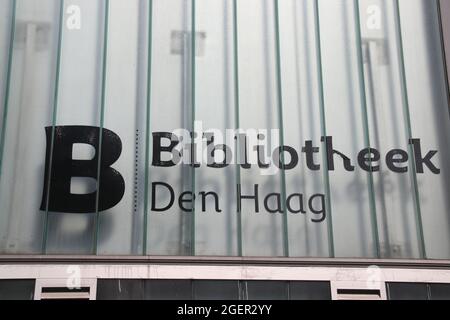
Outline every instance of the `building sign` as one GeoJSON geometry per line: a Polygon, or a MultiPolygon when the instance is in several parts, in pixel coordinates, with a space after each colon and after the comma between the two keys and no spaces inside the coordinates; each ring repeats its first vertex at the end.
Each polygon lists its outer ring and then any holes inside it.
{"type": "MultiPolygon", "coordinates": [[[[276,175],[278,170],[292,170],[301,165],[312,171],[321,171],[320,153],[326,153],[326,167],[321,170],[335,171],[335,161],[341,163],[345,171],[354,172],[356,163],[363,171],[374,173],[380,171],[380,162],[384,161],[387,168],[396,174],[406,173],[411,170],[418,174],[440,174],[440,170],[432,160],[439,152],[435,150],[423,151],[420,139],[410,139],[409,146],[413,160],[410,162],[408,150],[396,149],[388,150],[385,155],[375,148],[365,148],[358,153],[354,160],[334,148],[332,136],[320,138],[324,151],[312,141],[305,141],[300,152],[290,146],[267,147],[266,130],[232,130],[227,135],[229,144],[223,143],[217,144],[217,139],[223,142],[223,137],[218,130],[190,132],[180,129],[175,132],[185,132],[180,136],[170,132],[153,132],[152,167],[174,167],[178,165],[190,166],[195,170],[203,165],[220,170],[231,165],[239,166],[243,170],[249,170],[253,166],[259,167],[263,175],[276,175]],[[301,164],[300,154],[304,160],[301,164]],[[223,159],[217,161],[218,156],[223,159]]],[[[122,143],[120,137],[109,129],[84,126],[58,126],[46,128],[47,144],[45,177],[51,177],[44,180],[43,196],[40,209],[55,212],[78,213],[89,213],[105,211],[112,208],[119,203],[125,192],[125,182],[120,172],[113,168],[113,164],[119,159],[122,149],[122,143]],[[98,189],[87,194],[71,194],[71,182],[74,177],[96,179],[98,189]],[[89,160],[73,160],[73,144],[90,144],[95,150],[95,156],[89,160]],[[102,135],[100,153],[100,131],[102,135]]],[[[243,194],[239,183],[236,187],[236,211],[241,213],[242,201],[254,202],[254,213],[260,213],[260,199],[267,213],[306,213],[306,205],[313,214],[321,214],[320,218],[311,220],[315,222],[323,222],[326,216],[325,194],[316,194],[305,200],[303,193],[298,192],[286,195],[274,191],[264,196],[259,194],[259,185],[255,183],[252,194],[243,194]],[[274,205],[270,206],[270,198],[274,199],[274,205]]],[[[191,191],[184,191],[179,195],[175,195],[173,187],[165,181],[156,181],[151,183],[151,210],[155,212],[165,212],[177,203],[181,212],[193,212],[196,195],[191,191]],[[157,203],[160,190],[170,193],[169,202],[164,204],[157,203]]],[[[197,211],[222,213],[220,197],[215,191],[198,191],[202,205],[197,211]],[[206,210],[206,197],[213,197],[214,210],[206,210]]],[[[278,136],[278,130],[274,130],[271,136],[278,136]]]]}

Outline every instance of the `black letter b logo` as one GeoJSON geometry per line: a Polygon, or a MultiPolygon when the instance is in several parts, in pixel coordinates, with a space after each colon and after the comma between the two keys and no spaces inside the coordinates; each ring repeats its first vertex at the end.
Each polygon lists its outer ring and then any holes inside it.
{"type": "Polygon", "coordinates": [[[46,210],[48,197],[48,210],[54,212],[77,213],[91,213],[96,212],[97,193],[98,191],[98,211],[106,211],[119,203],[124,195],[125,187],[124,179],[119,172],[110,167],[119,158],[122,148],[122,144],[118,135],[107,129],[102,129],[102,141],[101,160],[99,164],[99,138],[100,128],[88,126],[56,126],[52,151],[52,127],[46,127],[46,137],[47,143],[45,177],[43,195],[40,210],[46,210]],[[76,177],[92,178],[98,180],[98,169],[100,169],[100,178],[97,182],[98,190],[87,194],[71,194],[71,178],[76,177]],[[73,144],[88,144],[95,148],[95,156],[90,160],[74,160],[72,154],[73,144]],[[50,187],[47,186],[50,167],[50,183],[50,187]]]}

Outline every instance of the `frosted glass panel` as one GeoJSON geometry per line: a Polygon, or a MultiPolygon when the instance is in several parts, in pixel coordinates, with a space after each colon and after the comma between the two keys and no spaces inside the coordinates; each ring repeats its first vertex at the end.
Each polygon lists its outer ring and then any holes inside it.
{"type": "MultiPolygon", "coordinates": [[[[193,88],[192,77],[192,63],[191,56],[192,52],[191,25],[191,5],[190,1],[166,0],[157,0],[152,2],[154,14],[152,26],[153,40],[152,61],[150,119],[151,117],[151,132],[169,132],[183,128],[191,131],[193,114],[191,97],[193,88]]],[[[189,207],[185,212],[176,204],[163,212],[153,210],[148,212],[148,237],[147,252],[151,254],[188,255],[193,252],[193,215],[189,207]]],[[[162,182],[171,186],[175,194],[179,195],[183,192],[193,191],[193,177],[191,167],[183,164],[176,167],[162,168],[153,166],[149,168],[150,183],[148,196],[150,204],[149,208],[154,207],[155,209],[164,208],[170,201],[169,191],[163,186],[155,185],[155,196],[152,197],[152,183],[162,182]]],[[[149,151],[151,161],[153,156],[152,146],[149,151]]]]}
{"type": "MultiPolygon", "coordinates": [[[[278,135],[272,135],[273,129],[279,129],[279,113],[277,102],[276,80],[277,75],[275,49],[275,21],[273,1],[250,0],[245,2],[239,1],[237,7],[238,11],[237,18],[239,38],[238,45],[239,49],[240,115],[240,127],[244,130],[266,130],[261,132],[261,140],[266,140],[268,146],[279,145],[278,135]]],[[[267,206],[262,206],[262,200],[271,193],[281,193],[281,173],[264,175],[256,165],[248,169],[241,170],[241,186],[240,195],[245,196],[255,196],[258,191],[258,203],[253,199],[243,199],[241,208],[242,212],[242,239],[243,255],[266,256],[283,256],[284,242],[286,236],[283,231],[283,215],[279,213],[270,213],[267,209],[277,210],[276,197],[271,197],[267,206]],[[255,213],[257,203],[259,207],[259,213],[255,213]]]]}
{"type": "MultiPolygon", "coordinates": [[[[324,72],[324,93],[327,135],[333,138],[332,148],[352,158],[365,146],[362,107],[358,85],[358,74],[357,47],[354,13],[354,7],[352,1],[334,1],[330,3],[322,1],[319,8],[321,16],[322,50],[322,65],[324,72]],[[329,23],[332,19],[334,23],[329,23]]],[[[346,168],[344,161],[338,154],[333,154],[333,158],[335,169],[330,172],[331,198],[331,211],[334,217],[333,222],[333,227],[335,235],[335,255],[340,256],[355,257],[374,256],[370,224],[370,208],[368,196],[368,182],[366,176],[366,172],[359,168],[349,170],[350,166],[357,166],[354,162],[346,168]]]]}
{"type": "MultiPolygon", "coordinates": [[[[198,53],[196,60],[196,93],[195,120],[202,124],[205,130],[214,129],[224,133],[229,129],[235,128],[234,88],[233,83],[234,76],[233,61],[233,15],[231,1],[221,0],[198,0],[196,9],[198,42],[196,44],[198,53]],[[211,20],[211,15],[218,18],[211,20]]],[[[219,199],[223,199],[220,203],[212,196],[207,196],[203,209],[201,196],[196,199],[195,240],[195,255],[237,255],[238,247],[235,190],[237,181],[236,176],[237,167],[231,166],[220,169],[210,168],[203,165],[196,171],[195,180],[196,192],[211,191],[216,193],[219,199]],[[216,228],[210,228],[213,224],[216,228]]],[[[218,145],[226,141],[220,141],[216,134],[214,144],[218,145]]]]}
{"type": "MultiPolygon", "coordinates": [[[[381,2],[375,3],[385,19],[381,20],[379,30],[374,30],[363,29],[362,40],[365,62],[365,74],[370,138],[371,146],[379,150],[390,150],[397,149],[408,150],[408,137],[405,108],[407,109],[402,100],[402,80],[399,72],[401,64],[399,53],[399,44],[395,27],[399,20],[395,13],[392,3],[381,2]]],[[[384,257],[419,257],[419,242],[415,219],[416,209],[413,181],[415,175],[412,171],[400,173],[393,172],[384,164],[380,164],[380,173],[373,175],[376,207],[379,227],[380,255],[384,257]]]]}
{"type": "MultiPolygon", "coordinates": [[[[446,98],[445,72],[436,61],[442,61],[442,48],[440,43],[438,17],[433,5],[429,5],[421,1],[414,0],[410,15],[404,17],[404,30],[410,30],[409,36],[404,37],[406,73],[409,89],[409,95],[412,131],[414,138],[421,139],[424,156],[428,151],[428,149],[439,150],[439,155],[435,157],[434,162],[441,170],[440,175],[431,174],[427,172],[418,176],[419,198],[423,222],[423,232],[426,257],[432,259],[444,259],[449,257],[450,249],[450,216],[448,210],[449,205],[450,171],[447,164],[450,160],[450,151],[448,147],[448,137],[450,133],[449,112],[447,108],[448,102],[446,98]]],[[[403,2],[399,10],[405,10],[407,3],[403,2]]]]}
{"type": "Polygon", "coordinates": [[[55,74],[55,62],[57,43],[59,12],[58,0],[46,0],[39,3],[31,0],[16,1],[15,34],[11,60],[10,78],[5,79],[11,83],[7,94],[8,98],[3,100],[3,115],[7,116],[2,133],[3,144],[2,146],[3,154],[1,171],[0,192],[1,213],[0,218],[1,231],[0,246],[2,252],[21,253],[40,253],[42,245],[44,213],[39,210],[41,202],[41,194],[44,178],[44,165],[40,159],[45,159],[46,142],[44,126],[51,125],[53,106],[53,93],[55,74]]]}
{"type": "MultiPolygon", "coordinates": [[[[284,143],[300,151],[305,145],[305,141],[312,141],[319,147],[321,137],[320,110],[318,96],[319,92],[317,74],[315,25],[313,1],[280,1],[281,58],[284,106],[283,104],[284,136],[284,143]]],[[[323,218],[321,214],[315,214],[309,210],[304,210],[299,213],[289,215],[289,242],[290,256],[329,256],[327,228],[326,223],[317,223],[323,218]]],[[[288,194],[303,193],[303,203],[307,206],[308,198],[318,194],[325,194],[323,172],[308,170],[303,161],[299,166],[286,172],[286,189],[288,194]]],[[[300,209],[299,201],[291,206],[295,209],[300,209]]],[[[316,159],[317,163],[323,164],[319,155],[316,159]]]]}
{"type": "Polygon", "coordinates": [[[145,81],[142,86],[139,76],[143,73],[138,66],[145,61],[138,54],[143,48],[139,46],[139,29],[146,26],[145,6],[140,6],[139,1],[135,0],[131,1],[114,0],[110,2],[109,20],[118,22],[109,25],[108,50],[106,69],[107,74],[105,96],[104,127],[116,133],[122,139],[122,150],[119,160],[112,166],[121,173],[125,183],[125,193],[120,203],[112,208],[99,214],[99,223],[98,254],[142,254],[142,225],[143,209],[142,192],[145,161],[145,117],[146,113],[144,95],[145,81]],[[137,19],[140,9],[144,13],[137,19]]]}
{"type": "MultiPolygon", "coordinates": [[[[71,5],[78,6],[82,12],[91,13],[83,15],[82,25],[81,29],[72,29],[64,28],[62,36],[61,65],[56,123],[59,126],[70,125],[93,126],[98,127],[100,123],[100,100],[102,88],[103,23],[105,18],[105,1],[76,0],[72,1],[64,1],[66,7],[65,12],[71,5]]],[[[94,252],[95,210],[86,214],[78,214],[54,212],[49,212],[47,249],[47,253],[68,253],[89,254],[94,252]]],[[[91,184],[95,182],[84,179],[72,182],[72,192],[96,189],[91,184]]],[[[74,152],[73,157],[81,159],[89,159],[89,155],[81,152],[74,152]]]]}

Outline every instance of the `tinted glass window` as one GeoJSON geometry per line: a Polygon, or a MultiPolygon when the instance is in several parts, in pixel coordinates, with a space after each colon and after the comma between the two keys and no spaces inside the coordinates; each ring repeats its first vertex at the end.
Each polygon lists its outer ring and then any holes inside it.
{"type": "Polygon", "coordinates": [[[450,284],[429,284],[430,291],[430,295],[432,300],[450,300],[450,284]]]}
{"type": "Polygon", "coordinates": [[[204,280],[206,281],[201,280],[197,281],[194,281],[194,300],[217,300],[221,299],[228,300],[239,300],[239,281],[224,281],[204,280]]]}
{"type": "Polygon", "coordinates": [[[289,292],[289,296],[290,300],[331,300],[331,290],[329,282],[314,282],[310,281],[300,282],[294,281],[290,283],[289,292]]]}
{"type": "Polygon", "coordinates": [[[284,300],[288,299],[288,282],[282,281],[248,281],[244,283],[244,287],[247,292],[246,296],[248,300],[284,300]]]}
{"type": "Polygon", "coordinates": [[[145,280],[145,299],[154,300],[188,300],[192,299],[192,280],[145,280]]]}
{"type": "Polygon", "coordinates": [[[143,298],[143,285],[142,280],[98,280],[97,285],[97,299],[102,300],[138,300],[143,298]]]}
{"type": "Polygon", "coordinates": [[[32,300],[34,297],[35,280],[0,280],[0,300],[32,300]]]}
{"type": "Polygon", "coordinates": [[[428,292],[428,288],[427,284],[419,283],[387,283],[388,292],[388,296],[389,300],[428,300],[429,297],[428,292]]]}

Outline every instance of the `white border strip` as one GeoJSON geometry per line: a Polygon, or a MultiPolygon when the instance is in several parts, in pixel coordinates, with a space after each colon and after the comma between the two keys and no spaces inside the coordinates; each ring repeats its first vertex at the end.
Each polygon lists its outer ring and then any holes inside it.
{"type": "Polygon", "coordinates": [[[57,265],[41,264],[17,265],[0,265],[0,279],[67,279],[72,273],[75,268],[79,268],[81,279],[96,279],[100,278],[109,279],[213,279],[236,280],[292,280],[305,281],[309,280],[326,281],[370,281],[376,278],[378,281],[393,282],[450,283],[450,270],[436,269],[426,269],[381,267],[373,266],[367,268],[359,267],[346,268],[334,267],[258,266],[229,266],[207,265],[162,265],[108,264],[91,265],[83,264],[78,265],[74,264],[57,265]]]}

